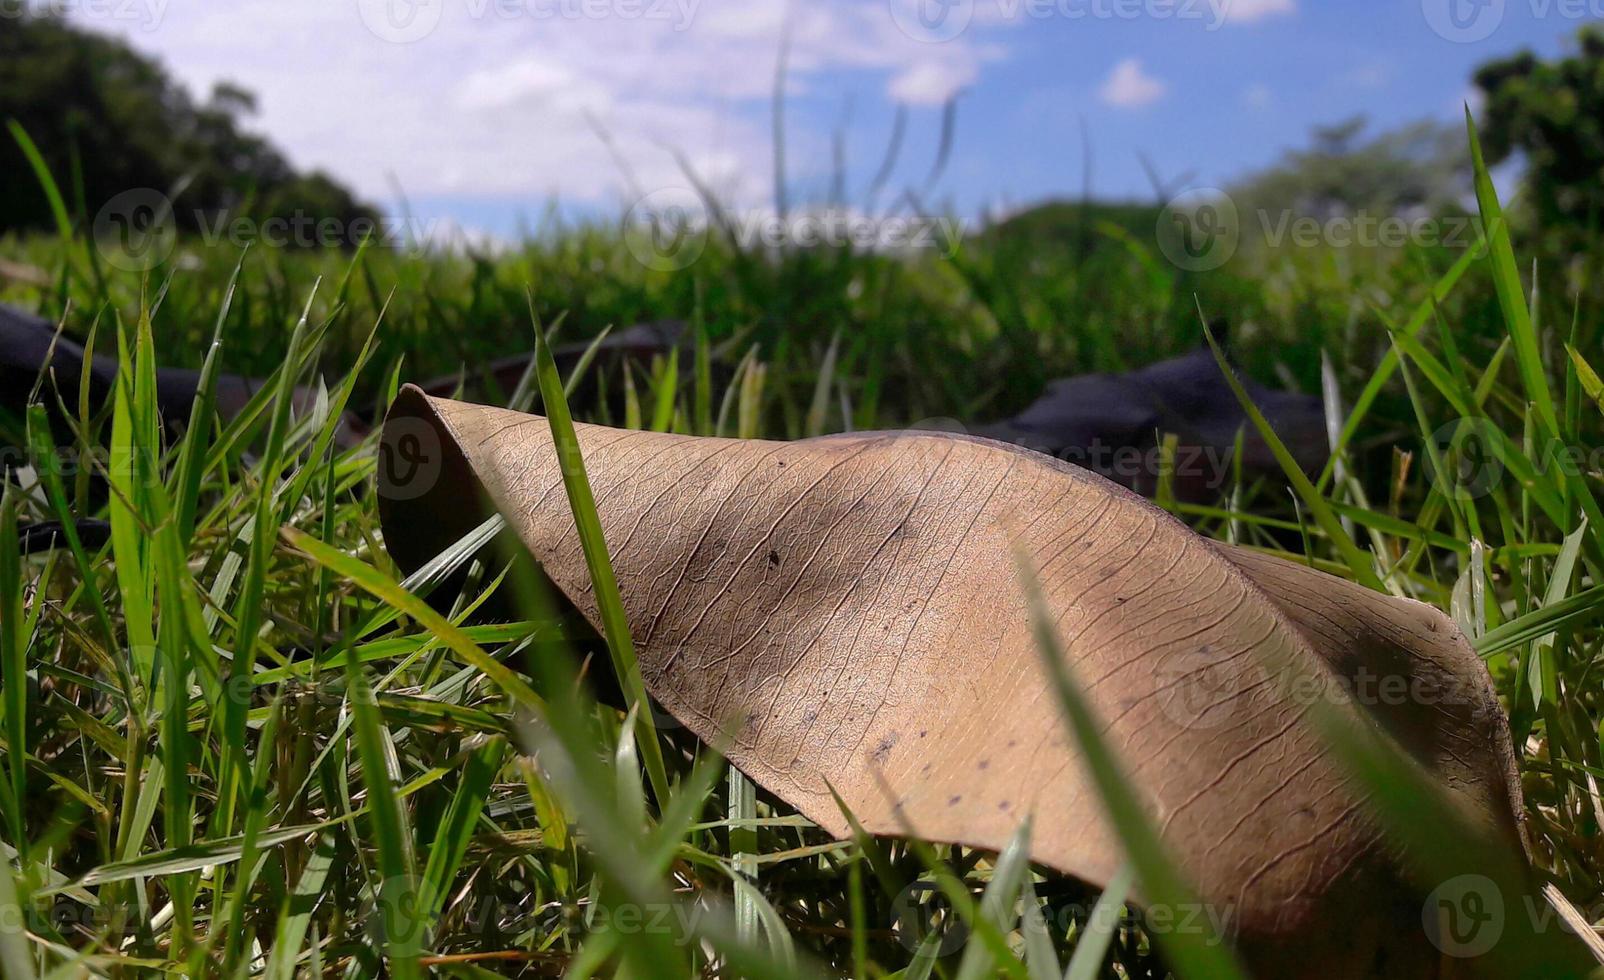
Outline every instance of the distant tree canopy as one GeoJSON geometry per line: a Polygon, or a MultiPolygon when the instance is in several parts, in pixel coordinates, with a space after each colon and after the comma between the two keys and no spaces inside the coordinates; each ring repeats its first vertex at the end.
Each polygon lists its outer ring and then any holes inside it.
{"type": "Polygon", "coordinates": [[[1482,139],[1490,164],[1520,153],[1526,161],[1526,204],[1534,209],[1541,227],[1553,234],[1595,232],[1604,218],[1604,29],[1592,25],[1579,33],[1575,51],[1566,57],[1547,63],[1529,51],[1481,67],[1474,81],[1485,97],[1482,139]]]}
{"type": "Polygon", "coordinates": [[[1259,208],[1321,218],[1344,217],[1364,212],[1382,216],[1457,209],[1457,202],[1470,191],[1467,140],[1462,127],[1423,121],[1367,139],[1365,119],[1355,118],[1335,125],[1315,128],[1310,148],[1288,151],[1279,164],[1242,182],[1232,193],[1259,208]]]}
{"type": "MultiPolygon", "coordinates": [[[[1604,222],[1604,28],[1594,25],[1582,30],[1570,55],[1546,62],[1529,51],[1482,66],[1473,79],[1484,98],[1480,135],[1489,166],[1518,157],[1525,165],[1522,209],[1548,243],[1572,249],[1581,235],[1594,235],[1604,222]]],[[[1324,218],[1367,212],[1386,215],[1458,211],[1471,192],[1467,137],[1459,125],[1422,122],[1367,139],[1363,118],[1315,129],[1310,148],[1288,152],[1279,164],[1238,184],[1232,191],[1239,205],[1324,218]]]]}
{"type": "MultiPolygon", "coordinates": [[[[54,16],[36,16],[9,20],[0,35],[0,120],[17,120],[36,144],[79,221],[91,221],[104,203],[124,191],[148,187],[168,194],[182,187],[174,208],[180,227],[191,228],[219,217],[335,219],[348,229],[360,219],[375,220],[375,212],[326,174],[299,174],[272,144],[242,128],[241,119],[255,112],[254,96],[238,87],[219,83],[205,103],[199,103],[158,64],[117,39],[73,27],[54,16]]],[[[20,147],[8,132],[0,131],[0,229],[49,227],[53,224],[49,204],[20,147]]]]}
{"type": "Polygon", "coordinates": [[[1138,239],[1149,238],[1161,212],[1160,205],[1094,201],[1050,201],[1013,214],[986,229],[982,234],[982,240],[1010,241],[1034,248],[1059,248],[1073,250],[1089,250],[1107,242],[1107,236],[1101,229],[1116,225],[1138,239]]]}

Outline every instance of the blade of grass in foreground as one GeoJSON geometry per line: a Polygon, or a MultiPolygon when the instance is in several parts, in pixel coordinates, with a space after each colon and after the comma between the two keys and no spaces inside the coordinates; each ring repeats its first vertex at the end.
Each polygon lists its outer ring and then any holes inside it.
{"type": "MultiPolygon", "coordinates": [[[[156,638],[162,682],[159,688],[162,706],[159,747],[165,775],[163,827],[168,847],[183,847],[191,843],[194,826],[190,763],[202,756],[187,728],[192,666],[198,663],[202,672],[202,689],[213,688],[220,669],[213,656],[198,599],[198,589],[186,561],[187,551],[171,512],[165,489],[157,481],[149,489],[156,524],[150,554],[156,576],[160,625],[156,638]]],[[[174,878],[168,888],[175,913],[172,952],[177,959],[185,958],[193,931],[193,905],[199,879],[174,878]]]]}
{"type": "Polygon", "coordinates": [[[497,683],[514,702],[537,712],[544,711],[544,702],[532,688],[512,670],[493,658],[466,634],[421,599],[407,591],[381,571],[326,544],[312,536],[294,529],[285,529],[284,535],[291,545],[319,564],[356,585],[388,605],[410,616],[468,663],[497,683]]]}
{"type": "Polygon", "coordinates": [[[1064,975],[1064,980],[1096,980],[1113,938],[1119,927],[1123,907],[1134,876],[1128,864],[1109,883],[1095,904],[1084,929],[1078,936],[1076,946],[1064,975]]]}
{"type": "Polygon", "coordinates": [[[1554,900],[1541,894],[1523,856],[1500,835],[1489,834],[1485,825],[1471,823],[1458,802],[1434,787],[1412,758],[1376,726],[1365,724],[1335,700],[1310,699],[1310,720],[1334,756],[1366,792],[1369,809],[1393,843],[1405,853],[1415,882],[1426,892],[1454,882],[1477,881],[1472,890],[1484,903],[1499,902],[1509,910],[1495,944],[1473,961],[1478,975],[1542,977],[1549,980],[1590,977],[1596,964],[1578,937],[1545,921],[1543,907],[1554,900]]]}
{"type": "Polygon", "coordinates": [[[316,904],[323,891],[325,881],[336,854],[332,837],[320,835],[311,857],[302,871],[292,892],[286,893],[280,905],[279,917],[264,976],[268,980],[293,980],[295,964],[316,904]]]}
{"type": "MultiPolygon", "coordinates": [[[[758,870],[755,858],[758,853],[758,835],[755,827],[740,827],[732,826],[729,831],[732,871],[750,881],[756,881],[758,870]]],[[[728,816],[731,821],[751,821],[757,817],[755,785],[732,764],[728,769],[728,816]]],[[[737,891],[733,899],[739,936],[745,941],[751,942],[756,935],[758,916],[755,904],[742,891],[737,891]]]]}
{"type": "Polygon", "coordinates": [[[66,203],[43,155],[21,124],[14,119],[7,122],[10,133],[28,161],[41,185],[62,243],[70,246],[73,239],[72,223],[66,203]]]}
{"type": "Polygon", "coordinates": [[[383,928],[389,974],[402,979],[422,976],[417,962],[426,926],[425,911],[415,899],[415,879],[410,862],[412,845],[389,772],[382,721],[374,693],[361,667],[352,663],[346,667],[348,697],[351,707],[363,782],[366,787],[371,825],[377,849],[380,878],[375,885],[375,903],[383,928]]]}
{"type": "Polygon", "coordinates": [[[308,324],[319,283],[314,283],[289,339],[286,360],[278,376],[266,447],[257,468],[258,482],[252,503],[251,534],[245,565],[245,575],[234,600],[234,654],[230,660],[223,698],[219,701],[221,760],[213,833],[232,834],[248,767],[246,737],[248,702],[237,693],[253,688],[256,656],[255,640],[265,617],[264,597],[269,585],[269,570],[275,545],[279,513],[274,503],[290,424],[290,410],[297,367],[301,362],[308,324]]]}
{"type": "Polygon", "coordinates": [[[491,738],[471,752],[456,791],[431,844],[422,877],[418,909],[425,922],[436,918],[444,905],[452,879],[463,860],[501,765],[507,742],[500,738],[491,738]]]}
{"type": "MultiPolygon", "coordinates": [[[[612,775],[594,760],[594,743],[575,705],[554,703],[543,724],[531,725],[526,734],[554,785],[585,831],[587,848],[604,875],[614,906],[620,898],[635,908],[684,909],[684,901],[660,883],[661,867],[655,866],[637,828],[624,822],[611,789],[612,775]]],[[[720,955],[730,976],[793,978],[818,974],[807,962],[791,965],[762,947],[744,941],[738,936],[733,916],[722,903],[711,897],[695,906],[697,914],[669,915],[664,930],[639,930],[627,937],[635,941],[622,952],[633,965],[654,967],[650,975],[686,976],[681,950],[710,948],[720,955]]],[[[705,775],[693,779],[700,803],[717,769],[703,767],[705,775]]],[[[659,808],[673,811],[673,798],[659,808]]]]}
{"type": "MultiPolygon", "coordinates": [[[[268,800],[267,790],[274,761],[279,751],[278,733],[283,717],[283,696],[279,692],[268,707],[265,721],[259,731],[253,770],[248,776],[240,858],[234,876],[233,888],[226,905],[214,909],[208,945],[215,943],[220,931],[223,935],[223,967],[226,974],[232,975],[239,964],[240,942],[250,934],[245,922],[251,887],[260,866],[258,862],[262,854],[258,841],[267,818],[268,800]],[[226,928],[219,930],[219,924],[227,922],[226,928]]],[[[395,800],[387,794],[387,805],[394,806],[395,800]]]]}
{"type": "MultiPolygon", "coordinates": [[[[139,878],[155,878],[216,868],[240,860],[245,851],[243,834],[232,837],[196,843],[181,849],[171,849],[143,854],[131,859],[114,862],[97,867],[77,879],[63,882],[40,892],[40,898],[66,892],[75,887],[92,887],[139,878]]],[[[303,839],[312,834],[346,823],[367,812],[365,807],[354,813],[322,822],[277,828],[259,834],[255,843],[260,850],[290,841],[303,839]]]]}
{"type": "MultiPolygon", "coordinates": [[[[1144,902],[1150,907],[1178,910],[1204,907],[1166,853],[1148,815],[1102,735],[1101,727],[1071,673],[1033,567],[1020,555],[1018,573],[1027,594],[1038,650],[1052,681],[1070,734],[1075,738],[1113,826],[1122,841],[1142,887],[1144,902]]],[[[1247,980],[1222,938],[1212,933],[1205,915],[1201,931],[1179,930],[1162,934],[1161,941],[1178,975],[1188,977],[1247,980]]]]}
{"type": "Polygon", "coordinates": [[[1482,153],[1477,127],[1467,105],[1466,118],[1475,177],[1475,190],[1488,243],[1488,251],[1498,300],[1528,402],[1534,407],[1539,427],[1536,460],[1543,471],[1552,467],[1560,483],[1580,506],[1592,527],[1590,538],[1595,559],[1604,561],[1604,509],[1600,508],[1590,486],[1577,468],[1555,457],[1566,452],[1563,442],[1565,435],[1542,359],[1540,338],[1520,278],[1509,230],[1482,153]]]}
{"type": "Polygon", "coordinates": [[[4,914],[0,922],[0,970],[5,976],[17,980],[34,980],[33,962],[26,931],[22,927],[22,906],[19,900],[9,859],[0,853],[0,913],[4,914]]]}
{"type": "Polygon", "coordinates": [[[1512,339],[1517,367],[1528,396],[1536,406],[1539,419],[1545,428],[1544,435],[1550,439],[1558,438],[1561,431],[1555,406],[1542,363],[1539,342],[1526,300],[1506,222],[1484,159],[1476,125],[1467,104],[1465,112],[1475,178],[1475,191],[1489,246],[1488,250],[1498,300],[1506,327],[1512,339]]]}
{"type": "MultiPolygon", "coordinates": [[[[1330,457],[1316,483],[1321,488],[1326,487],[1334,474],[1336,462],[1356,436],[1361,425],[1398,366],[1398,351],[1388,349],[1351,409],[1330,457]]],[[[1484,243],[1479,241],[1475,247],[1466,250],[1440,279],[1430,287],[1427,299],[1416,306],[1400,333],[1413,338],[1431,320],[1438,303],[1445,301],[1462,277],[1483,254],[1484,243]]]]}
{"type": "Polygon", "coordinates": [[[673,429],[676,415],[679,383],[678,371],[679,357],[677,347],[672,347],[665,361],[662,373],[653,379],[654,404],[651,428],[653,432],[668,432],[673,429]]]}
{"type": "Polygon", "coordinates": [[[1571,595],[1552,604],[1541,607],[1492,629],[1473,641],[1474,648],[1484,659],[1539,639],[1559,629],[1573,627],[1604,614],[1604,586],[1595,586],[1587,590],[1571,595]]]}
{"type": "MultiPolygon", "coordinates": [[[[1029,877],[1029,855],[1031,823],[1028,817],[1020,826],[1009,843],[999,854],[993,866],[992,877],[982,897],[979,913],[1004,935],[1013,929],[1017,917],[1014,912],[1020,893],[1029,877]]],[[[958,967],[957,980],[977,980],[996,975],[996,967],[984,942],[968,945],[958,967]]]]}
{"type": "Polygon", "coordinates": [[[186,549],[193,536],[202,479],[202,465],[206,457],[213,425],[216,399],[217,378],[220,370],[223,330],[232,307],[244,261],[242,254],[225,287],[213,327],[212,337],[202,368],[175,474],[172,493],[175,503],[175,515],[186,549]]]}
{"type": "MultiPolygon", "coordinates": [[[[99,866],[75,880],[63,879],[36,893],[37,897],[74,893],[78,889],[138,878],[152,878],[205,870],[239,861],[246,854],[243,834],[230,837],[202,842],[180,849],[169,849],[153,852],[99,866]]],[[[349,824],[369,813],[371,804],[365,803],[341,814],[319,822],[278,827],[260,832],[255,842],[256,849],[262,850],[305,838],[324,831],[349,824]]],[[[406,799],[443,779],[451,770],[437,766],[392,790],[397,801],[406,799]]],[[[342,739],[348,725],[341,723],[330,736],[334,739],[342,739]]]]}
{"type": "Polygon", "coordinates": [[[628,702],[627,707],[636,711],[638,747],[660,807],[668,800],[669,782],[616,577],[610,562],[605,537],[556,364],[542,330],[535,324],[537,372],[544,405],[561,473],[595,593],[606,641],[617,681],[628,702]]]}
{"type": "MultiPolygon", "coordinates": [[[[897,807],[893,812],[907,847],[925,868],[935,885],[950,903],[953,910],[979,941],[986,946],[992,963],[1001,974],[1020,980],[1029,980],[1023,964],[1014,956],[1003,932],[990,917],[983,915],[965,882],[947,863],[941,860],[933,846],[924,840],[904,809],[897,807]]],[[[886,799],[895,799],[895,795],[879,769],[873,769],[872,773],[886,799]]],[[[832,786],[831,790],[837,804],[847,816],[856,836],[861,829],[832,786]]]]}
{"type": "Polygon", "coordinates": [[[1061,980],[1065,975],[1065,968],[1061,965],[1056,951],[1054,930],[1049,926],[1043,913],[1041,902],[1028,876],[1023,885],[1021,897],[1022,913],[1020,929],[1023,939],[1023,957],[1031,980],[1061,980]]]}
{"type": "Polygon", "coordinates": [[[152,579],[148,569],[150,518],[146,491],[155,477],[151,471],[158,453],[153,403],[154,380],[148,315],[141,311],[133,356],[124,330],[117,330],[117,373],[113,400],[112,433],[107,478],[114,573],[123,612],[123,623],[136,676],[147,688],[152,684],[155,670],[152,579]]]}
{"type": "Polygon", "coordinates": [[[1282,468],[1288,480],[1332,542],[1359,583],[1377,591],[1386,591],[1374,570],[1374,563],[1369,555],[1357,546],[1326,499],[1307,477],[1248,394],[1223,352],[1199,309],[1205,337],[1225,379],[1244,410],[1282,468]]]}
{"type": "Polygon", "coordinates": [[[29,839],[23,816],[26,804],[26,760],[29,753],[27,658],[29,644],[26,633],[20,550],[15,505],[10,482],[0,488],[0,688],[3,698],[9,784],[9,792],[4,796],[5,824],[10,832],[23,862],[27,860],[29,839]]]}

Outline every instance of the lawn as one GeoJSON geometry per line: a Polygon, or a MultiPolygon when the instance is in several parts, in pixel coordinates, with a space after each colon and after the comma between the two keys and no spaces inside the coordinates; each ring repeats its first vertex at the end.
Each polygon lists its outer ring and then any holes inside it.
{"type": "MultiPolygon", "coordinates": [[[[1604,900],[1600,673],[1604,520],[1597,503],[1604,389],[1593,369],[1601,331],[1598,253],[1533,259],[1497,216],[1488,184],[1481,204],[1489,234],[1456,247],[1270,249],[1244,254],[1215,272],[1181,271],[1149,240],[1088,207],[970,236],[955,254],[905,256],[826,248],[757,252],[713,240],[687,269],[656,272],[638,261],[613,227],[547,224],[515,248],[477,253],[374,247],[354,253],[212,246],[186,240],[156,268],[132,273],[74,237],[0,238],[0,256],[44,271],[44,283],[0,282],[0,301],[38,311],[124,364],[116,404],[93,418],[61,392],[69,432],[46,425],[44,409],[2,420],[5,442],[36,465],[25,486],[8,484],[0,527],[0,702],[2,706],[0,905],[24,913],[0,929],[5,976],[267,975],[667,975],[1032,976],[1203,976],[1213,953],[1169,940],[1124,899],[1004,855],[893,838],[836,841],[654,713],[595,704],[574,676],[611,664],[632,702],[629,645],[576,635],[523,565],[457,546],[409,577],[389,557],[376,505],[377,433],[347,449],[333,439],[341,408],[375,419],[400,386],[551,342],[573,344],[643,320],[686,320],[695,357],[631,369],[597,360],[574,418],[679,433],[787,439],[956,419],[971,426],[1017,412],[1058,375],[1128,369],[1203,344],[1205,321],[1225,320],[1240,369],[1266,384],[1325,394],[1340,450],[1312,484],[1235,483],[1206,505],[1159,499],[1200,534],[1282,553],[1447,611],[1486,661],[1512,726],[1537,871],[1594,920],[1604,900]],[[155,414],[150,368],[212,365],[270,380],[234,422],[176,428],[155,414]],[[17,526],[91,516],[110,521],[108,537],[21,557],[17,526]],[[296,416],[285,392],[320,376],[328,385],[316,411],[296,416]],[[460,595],[414,598],[466,568],[460,595]],[[1481,440],[1452,438],[1461,418],[1481,440]]],[[[1361,747],[1351,748],[1386,813],[1423,812],[1433,801],[1361,747]]],[[[500,394],[501,403],[558,417],[555,369],[500,394]]],[[[1157,849],[1137,862],[1151,891],[1166,862],[1157,849]]]]}

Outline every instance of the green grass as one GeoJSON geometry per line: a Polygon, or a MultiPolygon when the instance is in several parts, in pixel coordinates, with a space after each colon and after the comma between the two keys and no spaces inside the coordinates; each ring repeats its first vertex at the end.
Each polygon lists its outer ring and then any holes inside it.
{"type": "MultiPolygon", "coordinates": [[[[97,458],[110,493],[100,502],[80,473],[40,465],[37,490],[8,489],[0,509],[0,805],[0,904],[25,911],[28,933],[0,926],[0,963],[6,976],[127,976],[182,968],[194,975],[333,976],[675,974],[934,976],[1162,976],[1161,952],[1185,975],[1219,975],[1218,948],[1166,948],[1099,905],[1095,889],[1029,868],[1022,839],[1000,856],[903,840],[833,840],[726,768],[715,752],[659,734],[647,709],[583,468],[564,472],[608,634],[595,650],[565,635],[533,576],[517,562],[471,568],[469,590],[443,613],[420,598],[494,533],[494,525],[405,580],[385,553],[375,507],[373,443],[340,451],[331,437],[340,406],[383,406],[396,384],[535,346],[530,313],[571,341],[637,321],[675,316],[695,323],[695,366],[624,373],[590,364],[615,401],[572,405],[573,417],[684,432],[785,438],[948,416],[981,421],[1017,410],[1053,375],[1128,367],[1201,344],[1200,316],[1226,316],[1245,373],[1318,392],[1324,354],[1344,403],[1342,466],[1295,487],[1227,487],[1214,505],[1169,504],[1202,533],[1280,549],[1295,541],[1315,565],[1450,610],[1486,657],[1513,720],[1540,870],[1584,910],[1604,902],[1601,706],[1604,518],[1597,518],[1598,472],[1564,467],[1558,447],[1604,445],[1598,374],[1600,254],[1543,263],[1537,303],[1489,185],[1481,181],[1486,247],[1382,254],[1333,249],[1254,256],[1212,274],[1181,274],[1129,229],[984,235],[952,258],[897,258],[818,249],[760,258],[714,242],[692,268],[672,275],[643,269],[607,228],[551,226],[506,255],[236,252],[189,244],[146,279],[107,271],[72,237],[0,239],[0,254],[46,269],[50,287],[0,286],[0,299],[39,309],[123,360],[123,383],[104,419],[72,408],[74,432],[53,434],[40,410],[0,426],[37,460],[97,458]],[[155,416],[151,371],[157,360],[268,377],[259,401],[233,425],[198,424],[175,439],[155,416]],[[110,544],[18,558],[17,523],[94,514],[111,520],[110,544]],[[1462,418],[1487,427],[1503,479],[1474,494],[1455,475],[1470,446],[1431,435],[1462,418]],[[584,654],[612,663],[632,712],[595,705],[574,681],[584,654]],[[283,394],[319,369],[329,378],[328,413],[297,418],[283,394]],[[483,625],[472,613],[493,592],[522,609],[518,623],[483,625]],[[949,950],[943,926],[974,937],[949,950]]],[[[509,404],[545,406],[558,442],[573,440],[567,399],[580,389],[545,357],[509,404]]],[[[1355,742],[1350,760],[1394,814],[1429,805],[1375,746],[1355,742]]],[[[1112,807],[1135,813],[1070,677],[1060,678],[1067,723],[1092,751],[1112,807]]],[[[1142,820],[1123,821],[1135,871],[1151,894],[1183,894],[1142,820]]]]}

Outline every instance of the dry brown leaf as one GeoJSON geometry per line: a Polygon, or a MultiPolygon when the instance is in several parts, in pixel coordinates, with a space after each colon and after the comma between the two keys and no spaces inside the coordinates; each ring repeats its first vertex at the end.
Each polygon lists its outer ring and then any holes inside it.
{"type": "MultiPolygon", "coordinates": [[[[1034,813],[1034,859],[1092,883],[1106,883],[1121,863],[1120,846],[1064,729],[1033,640],[1014,558],[1021,549],[1035,565],[1076,675],[1172,853],[1260,976],[1438,976],[1443,959],[1420,927],[1422,906],[1350,783],[1305,721],[1307,699],[1346,689],[1466,811],[1523,854],[1522,809],[1508,729],[1485,669],[1450,620],[1431,607],[1370,592],[1305,567],[1206,540],[1137,496],[1078,468],[1000,443],[933,433],[871,433],[788,443],[701,438],[577,426],[648,690],[698,737],[716,741],[733,727],[729,758],[754,780],[838,836],[849,832],[825,782],[831,782],[870,832],[899,833],[895,804],[928,839],[997,850],[1034,813]],[[1321,682],[1313,689],[1272,679],[1274,663],[1321,682]]],[[[402,568],[416,568],[480,520],[482,493],[501,510],[553,582],[593,624],[598,613],[545,419],[426,396],[407,389],[387,420],[380,496],[387,544],[402,568]]]]}

